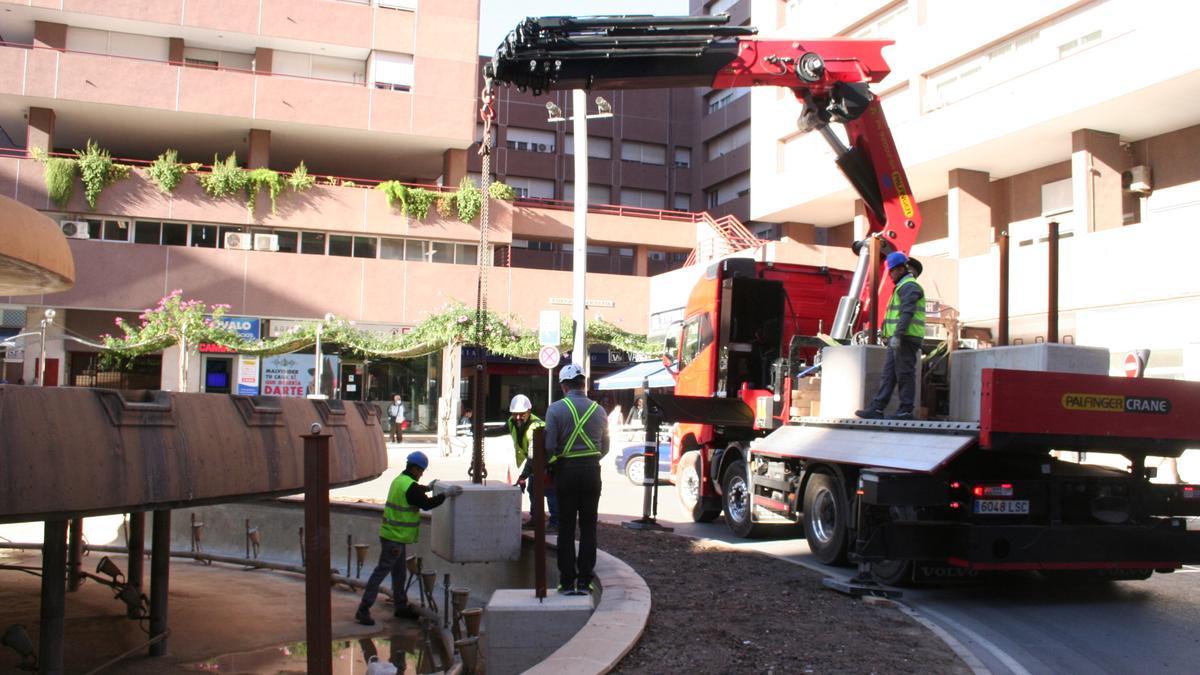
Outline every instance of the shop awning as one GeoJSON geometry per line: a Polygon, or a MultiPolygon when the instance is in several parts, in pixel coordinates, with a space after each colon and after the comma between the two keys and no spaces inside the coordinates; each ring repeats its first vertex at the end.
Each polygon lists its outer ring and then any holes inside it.
{"type": "Polygon", "coordinates": [[[613,390],[632,389],[644,387],[647,380],[650,388],[669,387],[674,387],[674,379],[661,362],[657,361],[639,363],[596,380],[596,388],[600,390],[613,390]]]}

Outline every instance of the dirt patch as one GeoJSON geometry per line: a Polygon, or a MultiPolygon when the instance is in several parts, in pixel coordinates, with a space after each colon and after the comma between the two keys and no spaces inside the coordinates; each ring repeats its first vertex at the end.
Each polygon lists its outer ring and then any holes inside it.
{"type": "Polygon", "coordinates": [[[616,673],[968,673],[972,672],[937,636],[893,607],[873,607],[823,587],[819,573],[757,552],[737,551],[724,546],[663,533],[634,531],[602,523],[598,535],[599,547],[629,564],[643,577],[651,590],[652,608],[647,629],[636,647],[617,665],[616,673]]]}

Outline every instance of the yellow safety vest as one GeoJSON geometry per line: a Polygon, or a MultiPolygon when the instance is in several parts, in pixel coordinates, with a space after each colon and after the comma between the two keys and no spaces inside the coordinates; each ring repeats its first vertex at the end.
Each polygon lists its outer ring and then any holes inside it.
{"type": "Polygon", "coordinates": [[[574,404],[567,396],[561,399],[566,405],[574,421],[574,429],[562,447],[561,452],[550,459],[551,464],[560,458],[571,459],[602,455],[595,443],[584,431],[585,424],[600,407],[595,401],[591,401],[589,406],[582,416],[578,412],[574,404]],[[582,439],[586,448],[577,449],[573,447],[577,439],[582,439]]]}
{"type": "Polygon", "coordinates": [[[520,468],[532,454],[532,440],[534,430],[545,427],[545,422],[531,413],[530,420],[524,435],[520,434],[516,424],[511,417],[507,420],[507,427],[514,444],[516,465],[520,468]]]}
{"type": "Polygon", "coordinates": [[[400,543],[414,543],[418,541],[420,519],[419,508],[409,504],[407,497],[407,490],[417,481],[412,477],[403,473],[392,482],[383,514],[380,530],[381,538],[400,543]]]}
{"type": "MultiPolygon", "coordinates": [[[[900,288],[908,284],[918,284],[912,276],[906,276],[896,286],[889,303],[885,316],[882,329],[882,334],[885,339],[891,337],[894,333],[900,317],[900,288]]],[[[914,311],[912,319],[904,335],[923,339],[925,335],[925,317],[924,295],[922,290],[922,295],[914,311]]]]}

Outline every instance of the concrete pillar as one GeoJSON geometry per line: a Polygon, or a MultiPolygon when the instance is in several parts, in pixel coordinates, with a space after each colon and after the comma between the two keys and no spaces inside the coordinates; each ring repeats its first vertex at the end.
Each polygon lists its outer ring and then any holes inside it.
{"type": "Polygon", "coordinates": [[[27,135],[27,150],[39,149],[50,153],[54,147],[56,115],[54,109],[35,107],[31,107],[28,112],[27,135]]]}
{"type": "Polygon", "coordinates": [[[788,222],[778,224],[779,234],[779,240],[789,239],[795,242],[805,244],[812,244],[816,243],[816,228],[813,224],[788,222]]]}
{"type": "Polygon", "coordinates": [[[864,202],[860,199],[856,199],[854,204],[853,235],[855,241],[860,241],[866,237],[870,228],[870,223],[867,214],[867,208],[864,202]]]}
{"type": "Polygon", "coordinates": [[[1123,222],[1121,173],[1124,159],[1117,134],[1087,129],[1072,131],[1072,190],[1076,228],[1077,233],[1090,232],[1121,227],[1123,222]]]}
{"type": "Polygon", "coordinates": [[[184,40],[181,38],[169,38],[169,50],[168,59],[171,63],[182,64],[185,58],[184,53],[184,40]]]}
{"type": "Polygon", "coordinates": [[[35,21],[34,40],[34,46],[62,50],[66,50],[67,25],[58,23],[35,21]]]}
{"type": "Polygon", "coordinates": [[[260,47],[255,50],[254,71],[260,73],[273,73],[273,49],[260,47]]]}
{"type": "Polygon", "coordinates": [[[985,254],[990,249],[991,233],[990,177],[988,173],[966,169],[955,169],[949,172],[948,219],[949,250],[953,257],[960,258],[985,254]]]}
{"type": "Polygon", "coordinates": [[[467,173],[468,169],[467,164],[467,151],[462,149],[448,149],[443,154],[443,166],[442,173],[444,185],[453,187],[457,187],[461,180],[467,173]]]}
{"type": "Polygon", "coordinates": [[[634,275],[644,277],[649,275],[648,266],[649,258],[648,260],[649,246],[640,244],[634,247],[634,263],[635,261],[634,275]]]}
{"type": "Polygon", "coordinates": [[[252,169],[269,167],[270,157],[270,131],[261,129],[251,129],[249,132],[249,148],[247,160],[247,168],[252,169]]]}

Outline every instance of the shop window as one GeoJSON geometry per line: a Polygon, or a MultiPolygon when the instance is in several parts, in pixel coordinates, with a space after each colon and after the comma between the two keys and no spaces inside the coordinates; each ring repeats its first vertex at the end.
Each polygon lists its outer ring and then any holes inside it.
{"type": "Polygon", "coordinates": [[[303,254],[324,255],[325,251],[325,233],[305,232],[301,234],[301,247],[300,252],[303,254]]]}

